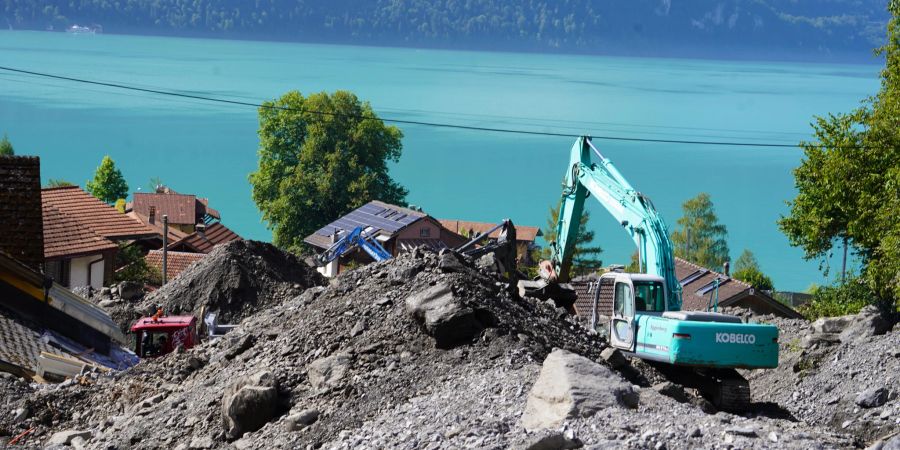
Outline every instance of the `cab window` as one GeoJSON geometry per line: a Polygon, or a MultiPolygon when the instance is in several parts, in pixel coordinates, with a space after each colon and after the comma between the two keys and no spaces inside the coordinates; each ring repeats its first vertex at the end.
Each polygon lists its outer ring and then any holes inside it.
{"type": "Polygon", "coordinates": [[[651,281],[634,281],[635,301],[635,307],[636,311],[663,312],[666,310],[664,291],[664,287],[661,282],[651,281]]]}
{"type": "Polygon", "coordinates": [[[621,316],[630,317],[634,314],[631,300],[631,290],[629,285],[625,283],[617,283],[615,289],[615,293],[614,306],[616,314],[621,316]]]}

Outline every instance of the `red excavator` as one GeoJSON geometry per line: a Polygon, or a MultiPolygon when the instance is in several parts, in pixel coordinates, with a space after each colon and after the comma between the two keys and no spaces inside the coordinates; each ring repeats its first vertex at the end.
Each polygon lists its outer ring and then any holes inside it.
{"type": "Polygon", "coordinates": [[[225,325],[216,323],[216,313],[200,314],[205,319],[202,325],[205,330],[198,330],[198,318],[190,315],[178,316],[165,316],[161,307],[153,316],[141,318],[130,329],[135,335],[135,353],[142,358],[154,358],[170,353],[180,346],[188,349],[200,343],[201,332],[207,338],[216,338],[231,330],[236,325],[225,325]]]}

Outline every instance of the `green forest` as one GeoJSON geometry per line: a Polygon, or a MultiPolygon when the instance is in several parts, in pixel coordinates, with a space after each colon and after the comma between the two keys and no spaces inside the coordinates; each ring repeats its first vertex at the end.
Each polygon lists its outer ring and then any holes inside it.
{"type": "Polygon", "coordinates": [[[100,26],[104,33],[169,35],[388,45],[442,48],[459,48],[586,53],[660,54],[703,53],[738,56],[756,51],[778,58],[779,52],[808,57],[836,57],[849,53],[868,56],[871,48],[881,44],[888,15],[886,11],[887,0],[742,0],[673,2],[668,0],[593,1],[589,0],[524,1],[472,0],[380,0],[364,1],[338,0],[126,0],[0,0],[0,25],[8,28],[62,31],[73,25],[100,26]]]}

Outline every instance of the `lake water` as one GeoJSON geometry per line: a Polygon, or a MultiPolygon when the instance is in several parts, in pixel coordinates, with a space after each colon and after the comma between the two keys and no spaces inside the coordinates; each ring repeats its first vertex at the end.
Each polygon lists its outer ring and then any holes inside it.
{"type": "MultiPolygon", "coordinates": [[[[11,31],[0,31],[0,65],[75,77],[254,102],[275,98],[291,89],[307,93],[347,89],[369,101],[381,117],[602,136],[724,141],[794,143],[809,136],[812,116],[849,110],[877,91],[879,65],[837,65],[597,57],[423,50],[237,41],[11,31]]],[[[244,236],[264,240],[272,238],[250,197],[247,174],[256,168],[257,117],[255,108],[214,104],[0,72],[0,132],[7,132],[18,153],[40,155],[43,179],[60,178],[84,185],[105,153],[112,156],[135,191],[157,176],[177,191],[206,196],[223,215],[223,222],[244,236]]],[[[779,289],[799,290],[823,281],[816,262],[803,262],[801,250],[791,248],[775,223],[795,194],[791,171],[803,156],[799,149],[657,144],[594,140],[633,185],[651,198],[672,228],[680,214],[680,203],[702,191],[711,193],[721,220],[727,226],[733,259],[745,248],[752,249],[779,289]]],[[[404,155],[391,174],[410,190],[409,201],[436,217],[488,221],[511,217],[517,224],[545,226],[548,207],[557,201],[573,139],[404,126],[404,155]]],[[[591,224],[604,251],[604,263],[627,263],[633,247],[625,232],[590,198],[591,224]]]]}

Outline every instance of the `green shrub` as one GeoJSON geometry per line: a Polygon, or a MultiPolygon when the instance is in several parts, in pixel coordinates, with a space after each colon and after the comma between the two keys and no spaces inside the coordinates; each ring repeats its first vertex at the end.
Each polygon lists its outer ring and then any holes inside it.
{"type": "Polygon", "coordinates": [[[114,278],[116,282],[129,281],[158,286],[162,284],[162,276],[160,270],[155,267],[148,265],[140,248],[132,245],[120,244],[116,259],[116,265],[117,269],[114,278]]]}
{"type": "Polygon", "coordinates": [[[847,279],[845,283],[836,282],[830,286],[817,286],[811,292],[813,298],[799,309],[809,320],[814,320],[820,317],[831,317],[858,313],[864,306],[876,303],[876,297],[870,288],[866,285],[862,279],[854,276],[847,279]]]}

